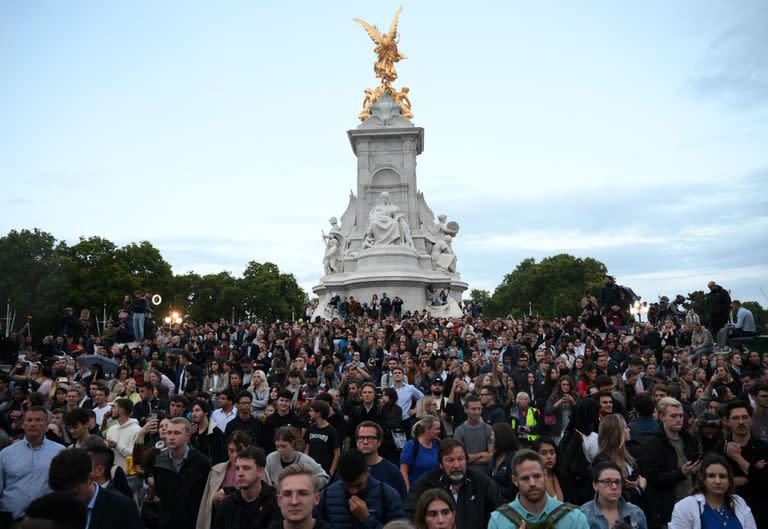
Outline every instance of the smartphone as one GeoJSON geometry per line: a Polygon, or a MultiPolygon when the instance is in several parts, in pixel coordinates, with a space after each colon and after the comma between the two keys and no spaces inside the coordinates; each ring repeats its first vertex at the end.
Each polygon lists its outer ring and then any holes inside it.
{"type": "Polygon", "coordinates": [[[151,412],[148,417],[148,420],[157,420],[158,416],[156,412],[151,412]]]}

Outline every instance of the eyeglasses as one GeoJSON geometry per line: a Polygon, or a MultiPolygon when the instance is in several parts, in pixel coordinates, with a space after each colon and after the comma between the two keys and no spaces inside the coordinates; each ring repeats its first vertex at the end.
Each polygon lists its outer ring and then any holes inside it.
{"type": "Polygon", "coordinates": [[[622,480],[621,480],[602,479],[604,480],[599,480],[596,482],[605,487],[620,487],[622,484],[622,480]]]}
{"type": "Polygon", "coordinates": [[[358,442],[359,441],[364,441],[371,442],[378,441],[378,437],[376,436],[363,436],[361,435],[357,437],[358,442]]]}

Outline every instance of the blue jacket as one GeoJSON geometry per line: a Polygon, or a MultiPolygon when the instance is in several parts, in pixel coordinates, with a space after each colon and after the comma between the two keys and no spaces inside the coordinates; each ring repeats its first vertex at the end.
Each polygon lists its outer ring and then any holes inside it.
{"type": "Polygon", "coordinates": [[[315,517],[328,521],[336,529],[380,529],[387,523],[394,520],[405,519],[406,515],[400,495],[391,487],[369,476],[367,484],[357,496],[365,502],[369,512],[368,518],[362,522],[358,520],[352,515],[348,505],[349,495],[342,485],[342,481],[337,481],[325,488],[321,495],[320,503],[315,509],[315,517]]]}
{"type": "MultiPolygon", "coordinates": [[[[633,504],[620,499],[619,506],[621,521],[627,523],[634,529],[647,529],[647,524],[644,512],[640,508],[633,504]]],[[[590,529],[609,529],[608,523],[602,514],[600,507],[596,503],[596,499],[584,504],[580,508],[587,518],[590,529]]]]}

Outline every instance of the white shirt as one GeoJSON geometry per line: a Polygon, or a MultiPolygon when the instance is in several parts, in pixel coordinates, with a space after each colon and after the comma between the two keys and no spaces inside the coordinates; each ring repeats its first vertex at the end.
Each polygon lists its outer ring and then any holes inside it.
{"type": "Polygon", "coordinates": [[[223,432],[225,432],[227,424],[233,419],[237,416],[237,412],[234,406],[228,414],[224,412],[223,408],[219,408],[212,412],[210,420],[216,423],[217,427],[223,432]]]}
{"type": "Polygon", "coordinates": [[[103,423],[104,417],[111,409],[111,406],[106,405],[102,408],[97,407],[93,409],[96,417],[96,422],[97,426],[101,427],[103,423]]]}

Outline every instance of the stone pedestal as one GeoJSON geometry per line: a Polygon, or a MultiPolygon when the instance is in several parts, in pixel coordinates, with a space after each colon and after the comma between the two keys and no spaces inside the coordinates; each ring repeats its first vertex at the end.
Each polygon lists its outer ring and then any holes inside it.
{"type": "Polygon", "coordinates": [[[458,224],[445,222],[445,216],[436,221],[422,194],[418,192],[416,176],[416,158],[423,150],[424,130],[402,117],[387,94],[373,105],[371,116],[356,129],[347,132],[357,161],[357,195],[350,192],[349,203],[338,227],[335,217],[327,241],[335,237],[334,248],[339,247],[329,271],[313,289],[320,301],[314,316],[328,317],[327,304],[332,296],[353,297],[361,303],[370,303],[373,293],[380,297],[385,291],[390,299],[399,296],[404,302],[403,311],[427,310],[427,289],[447,290],[456,302],[439,310],[453,317],[462,315],[458,305],[467,286],[456,272],[439,267],[441,263],[452,262],[452,248],[448,245],[449,258],[431,255],[434,245],[447,236],[452,237],[458,230],[458,224]],[[395,244],[376,241],[370,227],[370,212],[387,199],[387,206],[396,218],[401,218],[399,231],[408,232],[409,241],[399,240],[395,244]],[[389,194],[385,200],[382,193],[389,194]]]}

